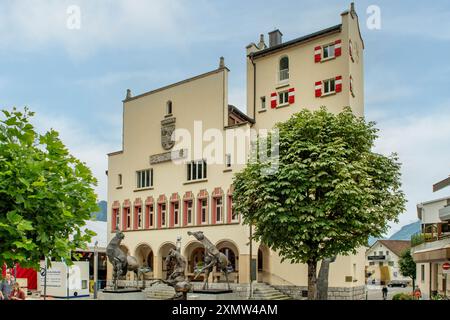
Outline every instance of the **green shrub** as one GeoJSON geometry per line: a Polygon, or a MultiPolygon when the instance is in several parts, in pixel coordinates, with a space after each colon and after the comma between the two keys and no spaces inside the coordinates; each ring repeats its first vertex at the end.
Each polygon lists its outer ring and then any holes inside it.
{"type": "Polygon", "coordinates": [[[413,300],[413,297],[411,295],[404,293],[398,293],[393,296],[392,300],[413,300]]]}
{"type": "Polygon", "coordinates": [[[411,247],[414,247],[419,245],[425,242],[425,235],[421,233],[416,233],[411,236],[411,247]]]}
{"type": "Polygon", "coordinates": [[[435,294],[437,295],[433,295],[431,298],[431,300],[448,300],[446,297],[440,294],[435,294]]]}

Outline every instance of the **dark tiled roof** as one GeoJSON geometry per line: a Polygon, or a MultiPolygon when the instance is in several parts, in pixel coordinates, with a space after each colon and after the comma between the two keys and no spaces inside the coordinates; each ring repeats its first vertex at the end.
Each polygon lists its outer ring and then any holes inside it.
{"type": "Polygon", "coordinates": [[[228,109],[229,113],[231,113],[237,115],[237,116],[245,121],[252,123],[255,123],[255,121],[247,115],[240,110],[234,106],[232,105],[228,105],[228,109]]]}
{"type": "Polygon", "coordinates": [[[411,248],[411,244],[410,241],[400,240],[379,240],[379,244],[380,243],[389,249],[395,254],[400,257],[404,250],[411,248]]]}
{"type": "Polygon", "coordinates": [[[341,31],[342,25],[343,24],[339,24],[332,27],[313,33],[297,38],[281,44],[256,52],[249,54],[256,58],[262,56],[266,55],[271,53],[285,48],[294,45],[310,40],[310,39],[324,35],[328,33],[336,32],[337,31],[341,31]]]}
{"type": "Polygon", "coordinates": [[[450,186],[450,177],[447,178],[433,185],[433,192],[439,191],[440,190],[448,186],[450,186]]]}

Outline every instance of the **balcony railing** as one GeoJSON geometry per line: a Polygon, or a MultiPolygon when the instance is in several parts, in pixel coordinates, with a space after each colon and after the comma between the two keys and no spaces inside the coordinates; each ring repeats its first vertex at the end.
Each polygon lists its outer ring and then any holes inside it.
{"type": "Polygon", "coordinates": [[[279,71],[279,79],[280,83],[281,81],[285,81],[289,79],[289,69],[284,69],[279,71]]]}
{"type": "Polygon", "coordinates": [[[414,234],[411,236],[411,247],[415,247],[424,243],[437,241],[445,239],[450,239],[450,233],[439,233],[441,234],[435,233],[419,233],[421,232],[414,234]]]}

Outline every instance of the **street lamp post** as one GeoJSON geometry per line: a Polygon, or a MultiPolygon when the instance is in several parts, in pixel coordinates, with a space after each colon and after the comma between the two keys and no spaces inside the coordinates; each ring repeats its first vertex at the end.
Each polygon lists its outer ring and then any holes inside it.
{"type": "Polygon", "coordinates": [[[65,261],[66,271],[66,290],[67,300],[69,300],[70,294],[70,268],[67,263],[67,261],[65,261]]]}
{"type": "Polygon", "coordinates": [[[44,257],[45,262],[44,277],[44,300],[46,300],[47,290],[47,257],[44,257]]]}
{"type": "Polygon", "coordinates": [[[250,257],[249,268],[249,291],[249,299],[253,299],[253,291],[252,274],[253,270],[252,269],[253,252],[252,241],[253,234],[252,236],[252,226],[250,223],[249,230],[249,253],[250,257]]]}
{"type": "Polygon", "coordinates": [[[94,251],[94,299],[97,299],[97,294],[98,286],[97,281],[98,283],[98,241],[95,242],[94,251]]]}

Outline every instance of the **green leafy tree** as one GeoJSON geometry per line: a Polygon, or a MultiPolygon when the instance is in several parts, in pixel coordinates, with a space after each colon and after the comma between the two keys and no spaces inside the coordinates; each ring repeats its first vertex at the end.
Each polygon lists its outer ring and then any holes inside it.
{"type": "Polygon", "coordinates": [[[80,227],[85,226],[85,220],[89,220],[91,213],[97,210],[96,197],[93,188],[97,183],[88,167],[70,154],[60,139],[56,131],[51,130],[43,134],[37,133],[29,120],[34,114],[26,108],[22,112],[14,108],[12,111],[3,110],[4,119],[0,121],[0,265],[12,266],[17,263],[24,267],[38,268],[40,259],[44,257],[71,262],[71,251],[80,248],[85,248],[87,243],[95,233],[89,230],[81,231],[80,227]]]}
{"type": "Polygon", "coordinates": [[[415,263],[411,254],[411,251],[412,250],[408,249],[403,252],[402,253],[399,260],[399,269],[401,274],[406,277],[410,277],[412,280],[412,282],[413,292],[415,287],[416,271],[416,263],[415,263]]]}
{"type": "MultiPolygon", "coordinates": [[[[396,155],[386,156],[372,152],[377,131],[375,124],[356,117],[349,108],[336,115],[329,112],[323,107],[315,112],[304,110],[294,115],[287,121],[276,125],[279,131],[279,164],[275,174],[268,174],[273,162],[259,158],[248,163],[245,169],[237,174],[234,179],[234,193],[235,209],[242,214],[244,223],[253,225],[255,229],[253,238],[267,245],[273,250],[278,252],[283,260],[287,260],[293,263],[306,263],[308,267],[308,299],[317,299],[317,264],[320,260],[340,254],[346,255],[356,252],[356,248],[366,245],[369,236],[379,237],[387,231],[389,221],[397,221],[397,217],[405,208],[405,200],[400,181],[400,166],[396,155]]],[[[257,145],[265,142],[260,138],[257,145]]],[[[267,140],[273,139],[270,135],[267,140]]]]}

